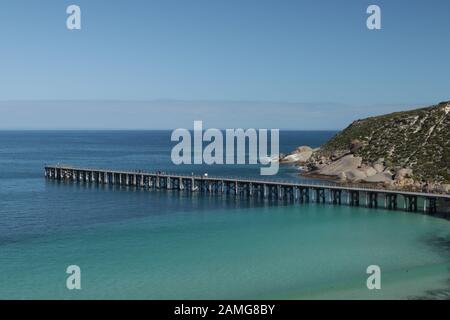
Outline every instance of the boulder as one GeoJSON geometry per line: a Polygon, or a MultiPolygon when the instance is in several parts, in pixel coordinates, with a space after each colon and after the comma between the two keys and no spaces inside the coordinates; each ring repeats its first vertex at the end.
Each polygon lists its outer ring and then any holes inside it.
{"type": "Polygon", "coordinates": [[[331,160],[324,156],[321,156],[319,160],[318,159],[319,163],[319,164],[326,165],[324,164],[329,164],[331,160]]]}
{"type": "Polygon", "coordinates": [[[411,177],[413,172],[412,169],[410,169],[402,168],[397,171],[395,175],[395,180],[402,180],[411,177]]]}
{"type": "Polygon", "coordinates": [[[444,193],[446,194],[450,194],[450,184],[443,184],[441,185],[440,186],[439,191],[444,193]]]}
{"type": "Polygon", "coordinates": [[[393,180],[390,180],[383,182],[383,186],[387,188],[389,188],[393,186],[394,182],[393,180]]]}
{"type": "Polygon", "coordinates": [[[283,162],[292,163],[297,163],[295,162],[303,163],[307,162],[311,157],[313,153],[313,149],[307,146],[302,146],[298,148],[294,152],[288,155],[283,158],[283,162]]]}
{"type": "Polygon", "coordinates": [[[376,175],[378,173],[377,170],[370,166],[363,168],[364,173],[368,176],[368,177],[376,175]]]}
{"type": "Polygon", "coordinates": [[[301,146],[297,148],[295,152],[295,153],[308,152],[313,151],[313,149],[311,147],[307,146],[301,146]]]}
{"type": "Polygon", "coordinates": [[[343,172],[341,172],[338,176],[338,178],[341,182],[345,182],[347,179],[346,174],[343,172]]]}
{"type": "Polygon", "coordinates": [[[322,174],[323,175],[338,176],[340,173],[354,170],[359,169],[357,168],[361,166],[362,161],[362,157],[356,157],[352,155],[347,155],[327,165],[320,169],[318,173],[322,174]]]}
{"type": "Polygon", "coordinates": [[[385,169],[384,165],[382,163],[378,163],[378,162],[374,164],[373,167],[376,171],[378,173],[380,173],[384,171],[385,169]]]}
{"type": "Polygon", "coordinates": [[[363,179],[363,182],[376,183],[392,183],[392,175],[386,172],[381,172],[363,179]]]}
{"type": "Polygon", "coordinates": [[[380,173],[382,172],[386,169],[384,161],[385,161],[384,158],[379,158],[378,160],[373,163],[373,168],[378,172],[376,173],[380,173]]]}
{"type": "Polygon", "coordinates": [[[344,172],[344,173],[348,181],[353,182],[358,182],[368,177],[367,176],[363,171],[362,171],[358,169],[352,169],[350,170],[344,172]]]}
{"type": "Polygon", "coordinates": [[[397,176],[395,180],[395,185],[402,188],[405,187],[410,187],[414,185],[415,185],[416,182],[413,179],[409,178],[405,178],[397,179],[397,176]]]}

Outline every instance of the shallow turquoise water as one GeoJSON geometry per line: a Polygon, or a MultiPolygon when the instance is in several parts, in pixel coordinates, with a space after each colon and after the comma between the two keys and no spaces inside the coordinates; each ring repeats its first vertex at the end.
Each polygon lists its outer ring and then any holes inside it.
{"type": "MultiPolygon", "coordinates": [[[[25,240],[4,244],[0,253],[2,264],[2,278],[0,288],[0,298],[73,298],[202,299],[271,298],[345,297],[347,290],[357,298],[404,298],[423,295],[425,290],[446,289],[450,256],[440,242],[450,236],[450,222],[422,215],[326,205],[284,205],[240,208],[239,200],[210,198],[206,200],[173,192],[117,191],[99,189],[104,196],[103,210],[113,210],[111,199],[119,192],[122,200],[150,206],[155,202],[186,202],[219,208],[223,202],[228,208],[208,210],[198,208],[187,211],[178,210],[166,213],[104,223],[95,223],[70,231],[61,230],[50,235],[31,237],[25,240]],[[82,271],[82,290],[73,293],[65,288],[65,268],[72,264],[79,265],[82,271]],[[366,267],[372,264],[380,265],[382,271],[383,287],[378,293],[366,289],[366,267]],[[406,283],[416,278],[420,286],[414,289],[407,285],[404,289],[395,287],[395,282],[406,283]]],[[[46,188],[59,188],[50,181],[46,188]]],[[[77,186],[63,186],[67,189],[77,189],[77,186]]]]}
{"type": "MultiPolygon", "coordinates": [[[[214,196],[192,196],[176,192],[136,190],[132,188],[97,186],[46,181],[42,176],[42,164],[65,158],[72,163],[114,167],[143,168],[151,167],[138,145],[129,147],[127,154],[121,153],[117,141],[127,141],[122,135],[110,137],[69,133],[48,133],[36,141],[26,134],[0,133],[0,276],[0,299],[52,298],[73,299],[87,298],[186,299],[240,299],[273,298],[277,299],[344,298],[360,299],[433,297],[447,297],[450,274],[450,222],[425,215],[331,205],[274,203],[214,196]],[[366,267],[373,264],[380,265],[382,274],[382,290],[371,291],[366,288],[366,267]],[[66,290],[66,267],[73,264],[80,265],[82,290],[77,291],[66,290]],[[84,151],[87,142],[91,149],[100,144],[100,154],[84,151]]],[[[150,134],[151,161],[163,167],[168,147],[162,148],[150,134]]],[[[134,134],[141,144],[146,140],[145,135],[134,134]]],[[[289,168],[280,175],[290,175],[289,168]]]]}

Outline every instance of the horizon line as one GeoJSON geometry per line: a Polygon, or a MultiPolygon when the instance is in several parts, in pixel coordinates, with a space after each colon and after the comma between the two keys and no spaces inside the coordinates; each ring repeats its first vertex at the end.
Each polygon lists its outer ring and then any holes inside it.
{"type": "MultiPolygon", "coordinates": [[[[0,128],[0,132],[17,131],[172,131],[181,128],[159,128],[161,129],[155,128],[133,128],[135,129],[127,128],[119,128],[121,129],[113,128],[51,128],[47,129],[39,128],[16,128],[6,129],[0,128]]],[[[344,129],[290,129],[282,128],[284,129],[279,128],[278,131],[301,131],[305,132],[318,131],[325,132],[336,131],[340,131],[344,129]]],[[[217,129],[223,131],[230,129],[236,130],[237,129],[253,129],[251,128],[205,128],[203,131],[210,129],[217,129]]],[[[264,129],[272,130],[276,130],[278,128],[252,128],[257,130],[264,129]]],[[[190,131],[195,131],[192,129],[187,129],[190,131]]]]}

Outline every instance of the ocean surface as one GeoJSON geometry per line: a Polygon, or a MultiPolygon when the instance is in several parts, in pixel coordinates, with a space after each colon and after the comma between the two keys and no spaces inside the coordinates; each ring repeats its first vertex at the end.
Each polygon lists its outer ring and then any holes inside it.
{"type": "MultiPolygon", "coordinates": [[[[64,183],[44,180],[44,164],[69,164],[77,166],[204,173],[239,176],[257,176],[260,170],[254,166],[174,166],[170,159],[171,144],[169,131],[0,131],[0,299],[119,299],[337,299],[430,298],[445,299],[450,297],[450,221],[418,214],[341,206],[262,201],[224,196],[191,195],[174,191],[149,191],[126,187],[64,183]],[[81,290],[67,290],[66,285],[66,267],[77,264],[81,269],[81,290]],[[381,269],[381,290],[368,290],[366,267],[377,264],[381,269]]],[[[280,133],[280,151],[286,153],[301,145],[319,146],[335,133],[290,131],[280,133]]],[[[297,169],[285,165],[275,179],[299,179],[297,169]]]]}

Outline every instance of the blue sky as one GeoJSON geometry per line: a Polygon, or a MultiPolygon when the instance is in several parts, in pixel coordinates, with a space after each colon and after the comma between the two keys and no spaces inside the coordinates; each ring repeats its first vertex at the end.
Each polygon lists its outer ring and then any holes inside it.
{"type": "Polygon", "coordinates": [[[291,118],[306,119],[299,122],[298,129],[325,128],[338,129],[355,118],[450,100],[450,2],[446,0],[422,1],[372,1],[350,0],[342,1],[232,0],[84,1],[44,0],[40,1],[2,0],[0,4],[0,128],[55,128],[58,121],[62,128],[120,128],[121,118],[131,112],[136,118],[130,118],[125,127],[138,128],[175,127],[190,120],[189,111],[223,127],[236,122],[233,105],[239,106],[240,119],[254,117],[254,103],[260,103],[259,113],[249,125],[266,125],[268,114],[279,128],[291,128],[296,125],[291,118]],[[86,126],[68,121],[53,112],[55,99],[62,111],[94,112],[94,116],[104,114],[103,106],[109,100],[115,111],[107,114],[105,122],[95,121],[86,126]],[[366,7],[371,4],[380,5],[382,12],[382,30],[372,32],[366,28],[366,7]],[[82,12],[82,31],[66,30],[66,7],[71,4],[80,5],[82,12]],[[217,119],[205,109],[209,101],[213,110],[220,110],[221,118],[217,119]],[[173,121],[177,111],[186,113],[186,120],[173,121]],[[25,107],[18,101],[41,101],[20,110],[10,110],[25,107]],[[170,106],[175,114],[164,116],[159,112],[170,106]],[[36,119],[28,124],[16,114],[36,119]],[[320,115],[307,122],[308,116],[318,111],[320,115]],[[270,109],[280,107],[279,119],[270,109]],[[47,116],[57,121],[44,121],[47,116]],[[66,102],[78,99],[78,104],[66,102]]]}

